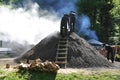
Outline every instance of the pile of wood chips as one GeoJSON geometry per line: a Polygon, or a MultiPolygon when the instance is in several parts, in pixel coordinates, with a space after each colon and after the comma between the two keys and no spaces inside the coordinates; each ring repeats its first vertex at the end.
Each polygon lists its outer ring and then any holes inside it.
{"type": "Polygon", "coordinates": [[[18,70],[27,70],[34,71],[47,72],[57,72],[58,71],[60,67],[56,64],[53,62],[47,61],[43,62],[42,63],[40,59],[37,59],[35,60],[29,64],[21,63],[18,68],[20,69],[18,70]]]}

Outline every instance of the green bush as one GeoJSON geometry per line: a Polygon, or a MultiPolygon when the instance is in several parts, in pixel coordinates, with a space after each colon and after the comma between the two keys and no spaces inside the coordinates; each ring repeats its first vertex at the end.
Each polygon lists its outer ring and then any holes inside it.
{"type": "Polygon", "coordinates": [[[29,74],[27,73],[23,75],[20,74],[15,72],[11,72],[13,73],[10,73],[4,77],[4,80],[24,80],[29,79],[29,74]]]}
{"type": "Polygon", "coordinates": [[[115,59],[116,61],[120,61],[120,54],[115,54],[115,59]]]}

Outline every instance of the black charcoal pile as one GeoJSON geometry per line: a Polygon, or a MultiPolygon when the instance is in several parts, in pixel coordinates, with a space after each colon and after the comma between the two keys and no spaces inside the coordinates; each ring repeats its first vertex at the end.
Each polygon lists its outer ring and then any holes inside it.
{"type": "MultiPolygon", "coordinates": [[[[67,67],[72,68],[79,68],[83,67],[81,68],[88,67],[110,67],[113,65],[104,57],[93,47],[89,44],[88,45],[87,41],[80,37],[76,34],[75,33],[71,33],[68,37],[68,58],[67,67]]],[[[47,61],[46,60],[54,62],[55,60],[57,48],[58,42],[61,36],[60,36],[59,32],[52,34],[48,36],[41,41],[35,46],[31,49],[16,59],[17,62],[21,61],[19,60],[28,59],[35,59],[39,58],[43,61],[47,61]]]]}

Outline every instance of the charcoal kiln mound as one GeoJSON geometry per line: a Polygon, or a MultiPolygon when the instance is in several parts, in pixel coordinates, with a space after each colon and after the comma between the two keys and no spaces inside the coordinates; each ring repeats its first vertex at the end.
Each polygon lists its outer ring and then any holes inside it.
{"type": "MultiPolygon", "coordinates": [[[[112,65],[112,63],[111,63],[104,57],[93,47],[89,44],[88,45],[87,41],[80,37],[76,34],[74,32],[72,33],[68,36],[68,46],[67,63],[67,67],[72,68],[77,68],[94,67],[111,67],[112,65]]],[[[18,62],[22,60],[29,59],[29,60],[34,59],[40,58],[42,61],[46,61],[46,60],[50,61],[55,62],[57,50],[58,43],[60,38],[61,37],[59,32],[57,32],[53,34],[48,36],[42,40],[35,46],[31,49],[16,59],[17,63],[18,62]]]]}

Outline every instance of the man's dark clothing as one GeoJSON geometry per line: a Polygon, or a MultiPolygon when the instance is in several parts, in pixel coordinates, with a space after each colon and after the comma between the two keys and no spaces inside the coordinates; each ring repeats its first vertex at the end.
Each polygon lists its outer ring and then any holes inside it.
{"type": "Polygon", "coordinates": [[[65,14],[62,18],[61,22],[61,26],[60,29],[61,35],[66,35],[67,33],[67,27],[69,19],[67,14],[65,14]],[[63,31],[64,31],[64,32],[63,33],[63,31]]]}
{"type": "Polygon", "coordinates": [[[110,46],[105,46],[105,48],[108,52],[107,53],[107,59],[109,60],[111,54],[111,60],[113,64],[114,60],[114,52],[112,47],[110,46]]]}
{"type": "Polygon", "coordinates": [[[75,14],[71,13],[70,12],[69,19],[70,32],[73,32],[74,31],[75,21],[76,21],[75,14]]]}

